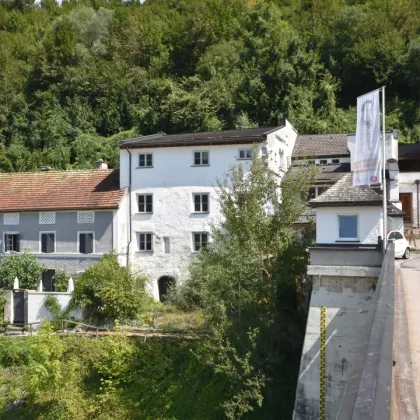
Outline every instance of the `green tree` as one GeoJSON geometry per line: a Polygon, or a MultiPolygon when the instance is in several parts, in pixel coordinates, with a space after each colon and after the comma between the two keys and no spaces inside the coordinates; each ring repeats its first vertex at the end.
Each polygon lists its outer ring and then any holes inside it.
{"type": "Polygon", "coordinates": [[[35,289],[38,287],[42,272],[46,270],[45,266],[39,262],[37,258],[32,253],[25,251],[24,253],[12,255],[13,256],[4,256],[0,258],[0,282],[2,288],[12,289],[16,276],[19,280],[19,287],[23,289],[35,289]]]}
{"type": "Polygon", "coordinates": [[[232,168],[223,182],[218,182],[222,224],[212,228],[210,245],[192,265],[189,291],[193,287],[200,300],[214,333],[212,349],[216,371],[226,373],[231,383],[231,393],[224,403],[225,412],[228,418],[240,418],[247,412],[262,404],[265,396],[270,407],[270,415],[290,414],[291,404],[280,397],[291,384],[299,366],[298,356],[303,335],[302,319],[297,310],[296,280],[305,274],[308,257],[307,247],[313,239],[310,235],[294,230],[293,225],[303,209],[305,194],[314,174],[312,168],[303,168],[298,177],[287,177],[279,189],[279,179],[270,171],[269,160],[255,158],[248,173],[241,164],[232,168]]]}
{"type": "Polygon", "coordinates": [[[146,293],[145,288],[146,278],[132,273],[129,268],[120,266],[115,255],[108,254],[103,256],[99,262],[85,272],[77,279],[73,295],[73,305],[81,307],[85,307],[88,313],[89,318],[102,320],[106,319],[111,320],[128,320],[137,319],[140,313],[147,308],[151,298],[146,293]]]}

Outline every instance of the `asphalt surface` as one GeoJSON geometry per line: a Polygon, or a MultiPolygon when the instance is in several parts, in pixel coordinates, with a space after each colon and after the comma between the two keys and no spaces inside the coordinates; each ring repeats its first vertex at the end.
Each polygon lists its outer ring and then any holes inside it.
{"type": "Polygon", "coordinates": [[[396,317],[394,327],[394,349],[395,347],[395,339],[399,340],[400,349],[405,347],[401,341],[405,338],[406,351],[402,351],[396,355],[397,361],[399,358],[400,365],[405,365],[406,369],[404,375],[406,382],[406,387],[410,388],[414,387],[414,394],[412,389],[405,389],[405,395],[399,396],[406,399],[405,403],[417,410],[417,415],[411,414],[409,417],[400,415],[399,418],[419,418],[420,398],[420,254],[416,253],[412,253],[410,260],[396,260],[396,307],[400,305],[401,311],[401,318],[396,317]],[[408,394],[413,394],[414,401],[411,402],[407,401],[408,394]]]}

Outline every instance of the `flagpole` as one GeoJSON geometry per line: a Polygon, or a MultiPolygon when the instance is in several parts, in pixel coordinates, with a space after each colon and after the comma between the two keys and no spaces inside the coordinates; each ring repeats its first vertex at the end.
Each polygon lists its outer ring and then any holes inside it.
{"type": "Polygon", "coordinates": [[[383,184],[382,182],[383,190],[383,247],[383,251],[385,254],[387,247],[387,200],[386,177],[386,149],[385,126],[385,85],[382,88],[382,133],[383,145],[382,150],[383,154],[382,159],[383,164],[382,165],[382,174],[383,184]]]}

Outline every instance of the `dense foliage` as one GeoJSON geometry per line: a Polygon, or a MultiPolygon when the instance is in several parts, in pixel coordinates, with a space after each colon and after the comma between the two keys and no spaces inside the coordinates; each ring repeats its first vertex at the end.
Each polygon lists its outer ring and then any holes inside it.
{"type": "Polygon", "coordinates": [[[4,256],[0,258],[0,288],[9,289],[13,288],[15,278],[17,277],[19,281],[19,287],[22,289],[36,289],[39,285],[42,272],[47,268],[31,253],[27,251],[20,254],[19,253],[11,256],[4,256]]]}
{"type": "Polygon", "coordinates": [[[201,343],[196,341],[170,341],[136,339],[117,336],[98,339],[72,336],[62,337],[51,334],[51,326],[45,325],[40,335],[19,339],[0,337],[0,418],[28,420],[43,419],[59,420],[116,419],[120,420],[145,419],[171,419],[188,420],[193,419],[214,420],[222,418],[221,402],[227,392],[225,375],[215,373],[209,364],[204,362],[205,354],[201,343]]]}
{"type": "Polygon", "coordinates": [[[120,266],[115,255],[107,254],[102,257],[100,261],[87,270],[77,279],[73,295],[71,306],[84,308],[86,315],[89,319],[108,320],[132,320],[138,318],[139,314],[148,307],[152,298],[148,296],[145,290],[145,284],[147,279],[145,277],[136,275],[127,267],[120,266]]]}
{"type": "Polygon", "coordinates": [[[383,84],[387,85],[388,127],[399,127],[404,141],[420,141],[419,107],[420,93],[420,3],[416,0],[264,0],[146,0],[142,5],[139,1],[63,0],[61,6],[53,0],[5,0],[0,3],[0,171],[33,170],[44,164],[59,168],[91,168],[95,159],[102,158],[118,166],[116,142],[120,139],[162,131],[173,132],[277,124],[284,115],[303,133],[355,131],[355,97],[383,84]]]}
{"type": "Polygon", "coordinates": [[[287,413],[291,416],[298,367],[304,329],[304,315],[300,313],[297,286],[298,279],[305,275],[308,262],[308,246],[313,243],[313,230],[296,231],[292,224],[301,214],[305,201],[306,191],[313,180],[314,168],[303,166],[299,175],[286,177],[283,183],[280,197],[278,176],[270,171],[269,160],[255,157],[249,172],[245,172],[242,164],[232,167],[225,180],[219,183],[219,198],[222,222],[212,228],[211,243],[194,262],[191,269],[191,280],[183,287],[189,297],[194,289],[213,333],[209,344],[216,372],[221,372],[228,378],[229,392],[222,404],[227,418],[236,419],[259,406],[264,408],[259,417],[280,418],[287,413]]]}

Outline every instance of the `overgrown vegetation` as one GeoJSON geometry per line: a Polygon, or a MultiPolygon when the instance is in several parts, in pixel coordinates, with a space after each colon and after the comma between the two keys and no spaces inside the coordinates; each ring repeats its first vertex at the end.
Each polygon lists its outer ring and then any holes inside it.
{"type": "Polygon", "coordinates": [[[296,231],[292,226],[304,208],[306,192],[313,179],[314,167],[303,167],[298,176],[284,178],[280,195],[278,176],[270,170],[269,159],[254,157],[250,171],[246,173],[242,165],[233,166],[224,181],[218,181],[221,223],[212,227],[211,243],[192,264],[190,281],[183,288],[189,301],[200,305],[212,330],[212,338],[208,343],[214,369],[226,376],[229,390],[227,397],[222,403],[226,417],[230,419],[240,418],[257,407],[264,407],[258,412],[261,417],[279,418],[287,412],[290,419],[304,329],[304,316],[298,311],[299,303],[297,289],[297,280],[305,275],[309,256],[307,248],[313,243],[313,231],[296,231]]]}
{"type": "Polygon", "coordinates": [[[77,280],[73,294],[72,303],[72,307],[79,307],[84,308],[88,319],[101,321],[108,320],[130,320],[137,319],[141,313],[145,311],[152,304],[152,298],[146,293],[145,288],[146,278],[132,273],[129,268],[120,266],[114,254],[105,254],[99,262],[84,272],[77,280]]]}
{"type": "Polygon", "coordinates": [[[6,256],[0,257],[0,288],[9,289],[13,288],[15,278],[17,277],[19,281],[19,287],[23,289],[35,289],[38,287],[42,272],[46,270],[45,266],[39,262],[37,258],[32,253],[25,251],[24,253],[20,253],[10,256],[6,256]]]}
{"type": "Polygon", "coordinates": [[[355,97],[383,84],[387,86],[388,128],[399,127],[402,141],[420,141],[420,79],[418,75],[420,39],[420,6],[417,0],[384,1],[380,0],[228,0],[148,0],[142,4],[137,1],[63,0],[60,7],[54,0],[43,0],[36,4],[29,0],[5,0],[0,3],[0,171],[34,170],[45,164],[58,169],[93,167],[95,161],[101,158],[118,167],[117,140],[162,131],[169,133],[239,127],[276,125],[286,115],[301,133],[338,132],[355,131],[355,97]]]}

